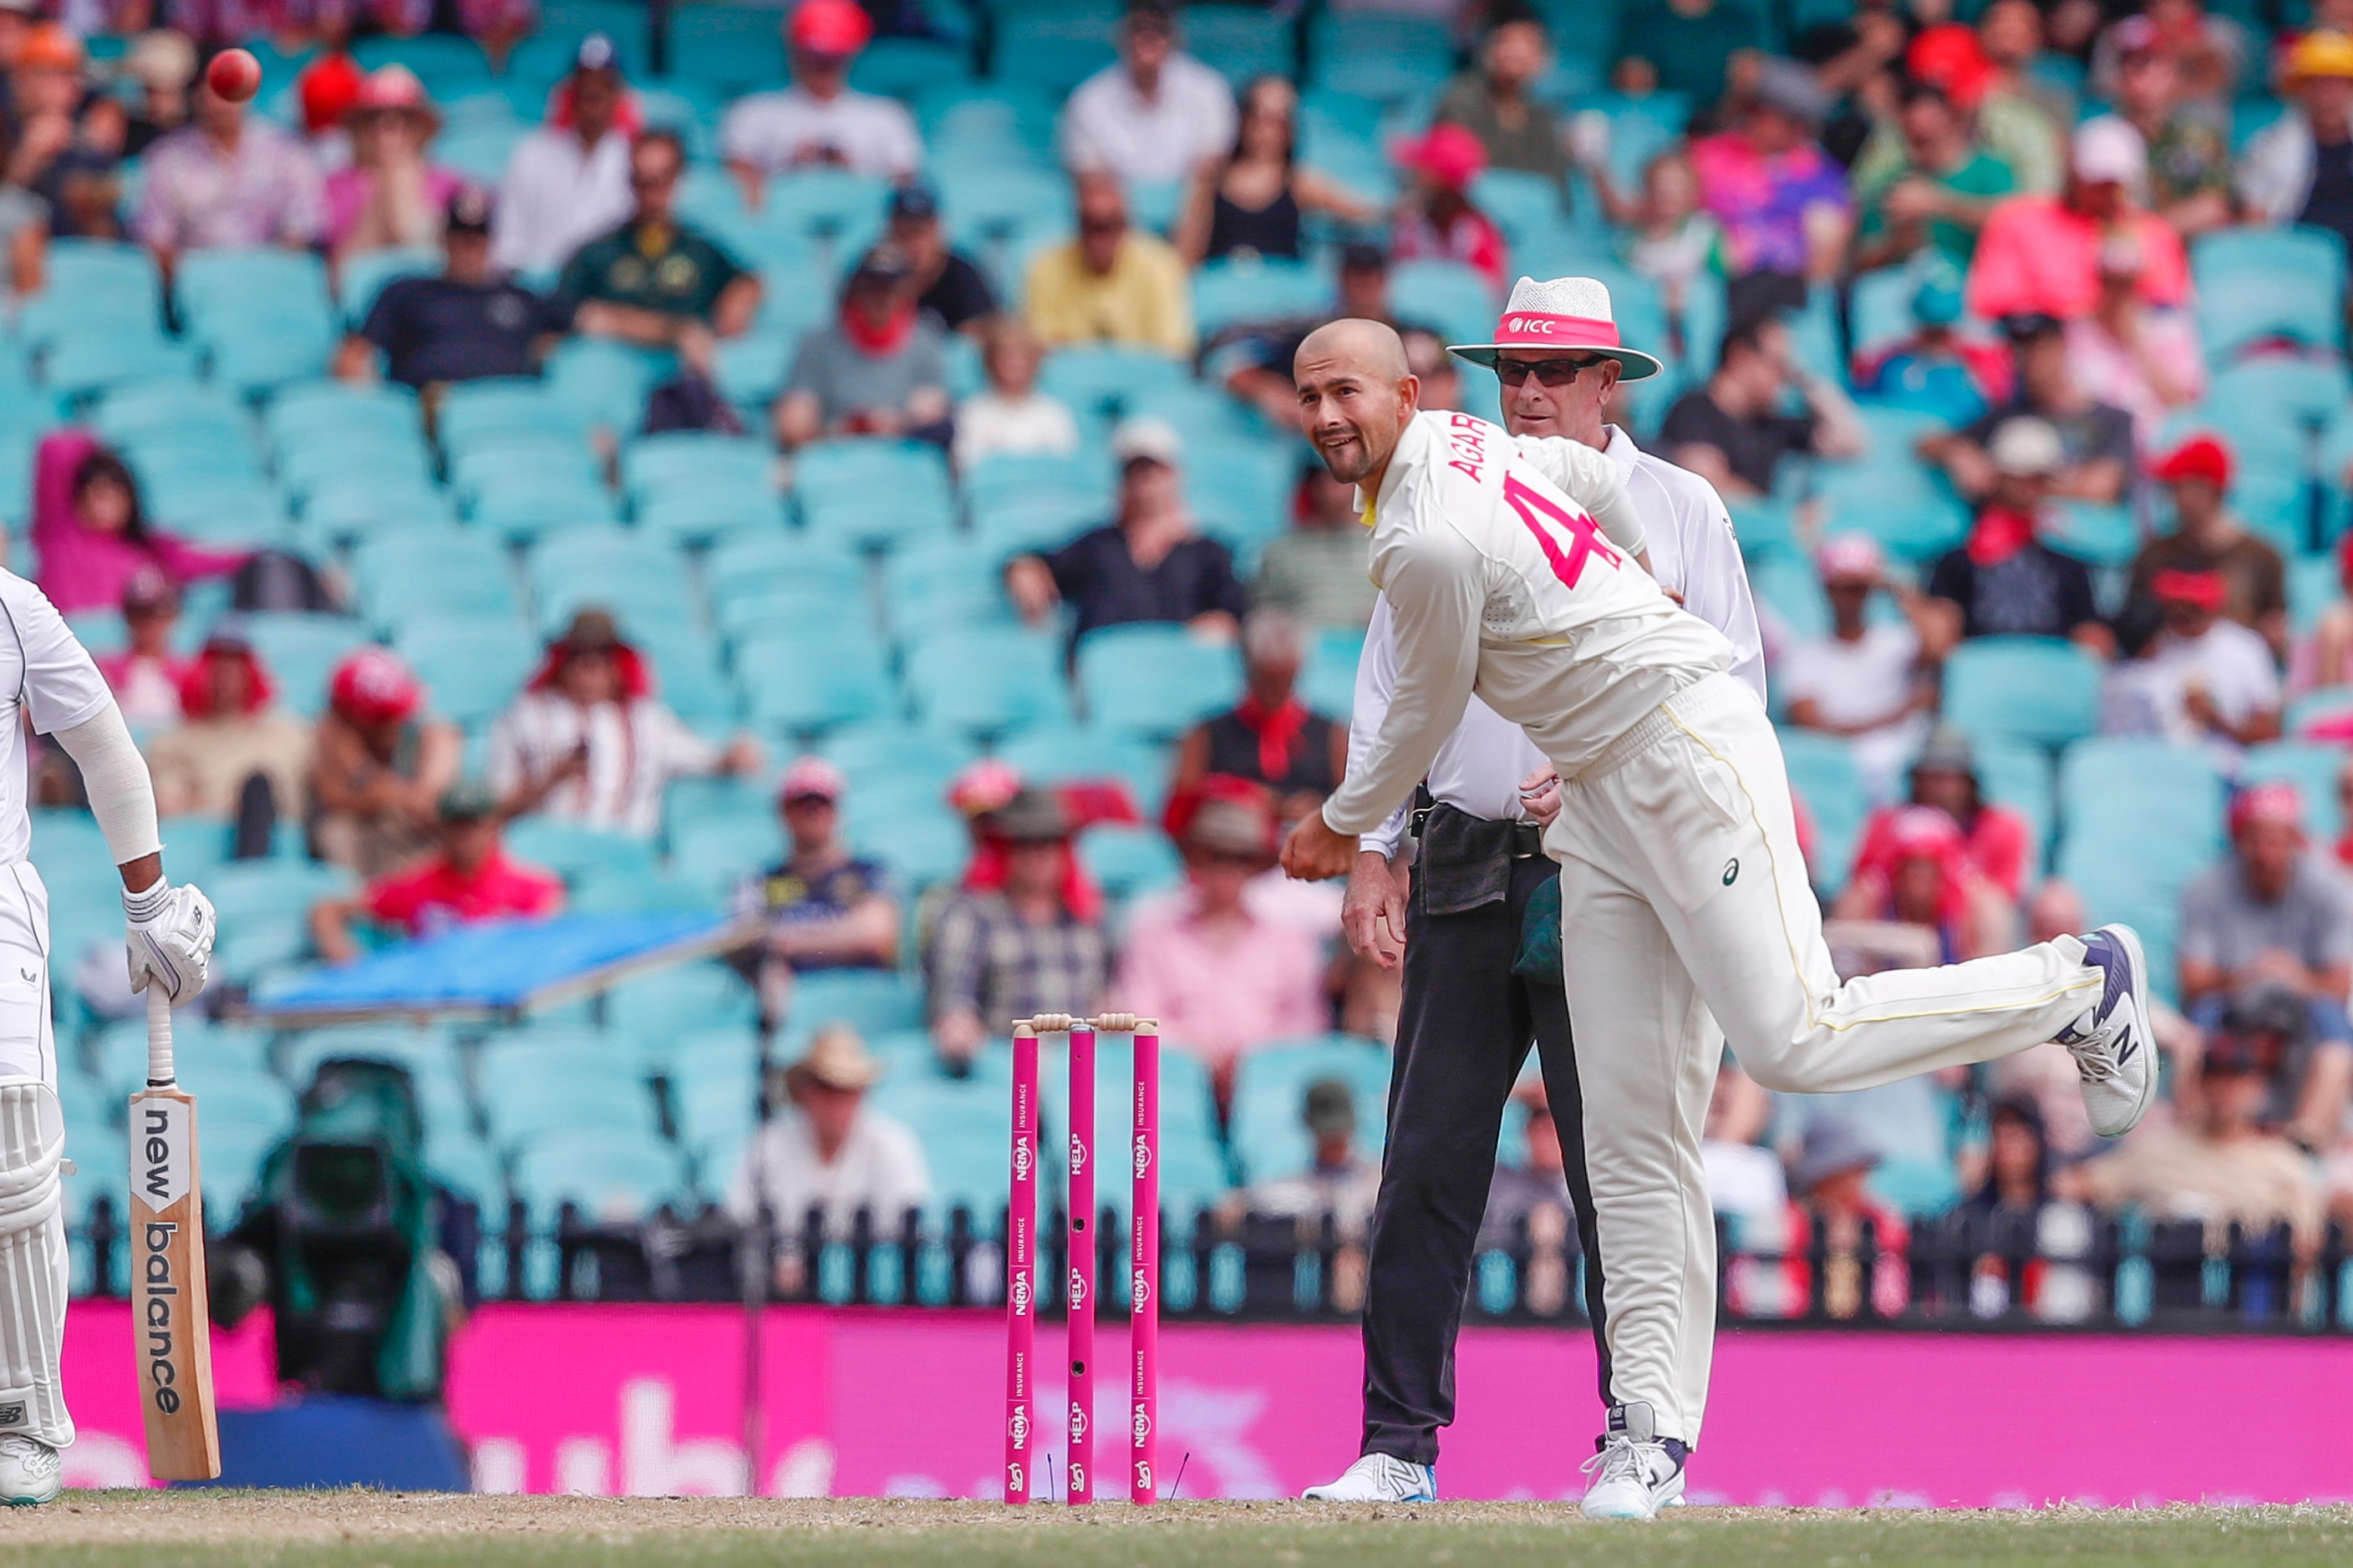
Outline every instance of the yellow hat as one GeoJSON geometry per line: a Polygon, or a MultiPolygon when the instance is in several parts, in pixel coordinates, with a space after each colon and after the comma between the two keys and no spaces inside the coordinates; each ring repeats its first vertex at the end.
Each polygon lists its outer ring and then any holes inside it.
{"type": "Polygon", "coordinates": [[[2302,37],[2288,54],[2284,74],[2290,81],[2316,78],[2353,78],[2353,38],[2339,33],[2315,31],[2302,37]]]}

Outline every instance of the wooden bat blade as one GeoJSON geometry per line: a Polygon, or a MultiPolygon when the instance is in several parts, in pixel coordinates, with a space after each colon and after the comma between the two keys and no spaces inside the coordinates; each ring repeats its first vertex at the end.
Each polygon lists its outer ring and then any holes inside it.
{"type": "Polygon", "coordinates": [[[130,1097],[130,1152],[132,1300],[139,1379],[151,1475],[161,1480],[213,1479],[222,1473],[210,1357],[206,1260],[198,1159],[195,1100],[178,1089],[148,1089],[130,1097]]]}

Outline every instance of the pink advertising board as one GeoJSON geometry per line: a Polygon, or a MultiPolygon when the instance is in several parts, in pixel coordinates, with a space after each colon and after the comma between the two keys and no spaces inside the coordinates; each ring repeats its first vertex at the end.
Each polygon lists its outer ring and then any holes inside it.
{"type": "MultiPolygon", "coordinates": [[[[1841,1506],[2034,1506],[2053,1502],[2353,1500],[2353,1340],[1732,1332],[1721,1338],[1709,1423],[1693,1473],[1694,1501],[1841,1506]]],[[[764,1321],[765,1416],[757,1465],[746,1466],[743,1442],[744,1317],[725,1307],[493,1305],[478,1313],[453,1345],[448,1406],[482,1490],[587,1493],[822,1495],[997,1496],[1001,1452],[1003,1322],[996,1314],[772,1309],[764,1321]]],[[[1335,1473],[1356,1453],[1361,1364],[1356,1331],[1345,1327],[1168,1324],[1161,1341],[1160,1468],[1182,1496],[1285,1496],[1335,1473]]],[[[1440,1464],[1442,1494],[1457,1498],[1574,1496],[1599,1419],[1590,1342],[1578,1331],[1472,1328],[1458,1350],[1459,1415],[1440,1464]]],[[[81,1438],[68,1458],[71,1484],[123,1486],[144,1479],[126,1306],[80,1301],[70,1313],[66,1376],[81,1438]]],[[[250,1408],[273,1398],[266,1322],[215,1337],[222,1402],[250,1408]]],[[[1099,1379],[1098,1431],[1127,1425],[1121,1380],[1099,1379]]],[[[1096,1348],[1103,1365],[1120,1364],[1125,1333],[1107,1322],[1096,1348]]],[[[1060,1411],[1065,1395],[1058,1376],[1040,1389],[1040,1413],[1060,1411]]],[[[1040,1324],[1040,1352],[1060,1352],[1060,1323],[1040,1324]]]]}

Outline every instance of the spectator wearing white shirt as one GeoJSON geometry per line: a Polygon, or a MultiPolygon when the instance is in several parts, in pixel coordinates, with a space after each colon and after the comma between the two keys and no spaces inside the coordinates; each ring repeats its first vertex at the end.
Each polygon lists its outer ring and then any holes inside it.
{"type": "Polygon", "coordinates": [[[1889,584],[1881,550],[1869,536],[1850,533],[1826,541],[1817,554],[1818,568],[1833,622],[1828,636],[1794,644],[1776,675],[1792,725],[1848,739],[1865,789],[1873,800],[1883,803],[1893,795],[1900,770],[1926,734],[1935,693],[1926,678],[1945,651],[1917,614],[1922,604],[1916,592],[1889,584]],[[1902,621],[1873,623],[1866,614],[1873,598],[1883,588],[1894,594],[1907,614],[1902,621]]]}
{"type": "Polygon", "coordinates": [[[742,1223],[754,1219],[763,1203],[780,1235],[797,1236],[815,1215],[828,1237],[849,1236],[859,1211],[867,1211],[877,1237],[893,1237],[906,1213],[926,1203],[933,1186],[920,1142],[905,1125],[865,1104],[866,1094],[883,1072],[859,1035],[846,1025],[831,1024],[818,1029],[805,1055],[784,1069],[782,1079],[789,1107],[762,1128],[730,1184],[726,1207],[742,1223]]]}
{"type": "Polygon", "coordinates": [[[1203,161],[1226,154],[1234,142],[1238,115],[1231,89],[1220,74],[1177,48],[1176,15],[1163,0],[1137,0],[1129,6],[1120,37],[1121,60],[1096,73],[1073,91],[1066,105],[1061,126],[1062,155],[1073,172],[1109,172],[1126,181],[1173,181],[1189,177],[1203,161]]]}
{"type": "Polygon", "coordinates": [[[969,472],[974,465],[989,456],[1069,456],[1078,449],[1079,435],[1074,416],[1066,404],[1037,389],[1036,381],[1044,353],[1034,331],[1018,317],[999,317],[993,320],[985,332],[983,363],[988,386],[966,399],[957,409],[953,450],[958,470],[969,472]]]}
{"type": "Polygon", "coordinates": [[[851,90],[846,79],[851,63],[871,39],[873,23],[856,0],[803,0],[785,29],[794,83],[786,89],[747,96],[731,107],[721,124],[720,147],[728,169],[740,184],[747,208],[760,210],[768,177],[802,167],[830,166],[895,182],[913,177],[923,161],[921,138],[907,109],[889,98],[851,90]]]}
{"type": "Polygon", "coordinates": [[[493,259],[502,271],[550,272],[586,242],[627,222],[635,205],[630,182],[630,133],[619,124],[624,89],[615,46],[600,34],[583,40],[555,121],[524,136],[509,158],[496,209],[493,259]]]}
{"type": "Polygon", "coordinates": [[[2218,571],[2169,569],[2155,573],[2148,585],[2163,621],[2145,657],[2113,669],[2103,695],[2103,732],[2161,734],[2181,745],[2204,746],[2225,773],[2234,771],[2247,747],[2280,735],[2284,691],[2272,651],[2260,634],[2223,616],[2229,587],[2218,571]]]}
{"type": "Polygon", "coordinates": [[[539,811],[571,824],[647,838],[659,830],[666,785],[675,777],[754,772],[762,761],[757,746],[744,738],[721,749],[699,736],[652,695],[650,668],[639,652],[623,640],[611,613],[591,607],[578,612],[516,702],[496,722],[491,739],[491,777],[507,817],[539,811]]]}

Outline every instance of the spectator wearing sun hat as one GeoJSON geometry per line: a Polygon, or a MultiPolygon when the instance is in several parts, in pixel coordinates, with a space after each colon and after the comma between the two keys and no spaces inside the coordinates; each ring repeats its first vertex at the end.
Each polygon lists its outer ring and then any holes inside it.
{"type": "Polygon", "coordinates": [[[731,105],[720,126],[719,145],[727,167],[742,189],[746,207],[759,211],[768,178],[797,169],[828,166],[893,182],[910,179],[923,164],[923,145],[911,114],[894,100],[852,89],[847,81],[850,65],[871,40],[873,29],[867,10],[854,0],[802,0],[784,26],[793,80],[786,89],[746,95],[731,105]]]}
{"type": "Polygon", "coordinates": [[[1487,165],[1486,153],[1477,136],[1461,125],[1449,122],[1434,125],[1425,133],[1397,147],[1394,159],[1409,177],[1392,230],[1390,250],[1393,260],[1451,260],[1476,269],[1499,295],[1509,275],[1508,248],[1499,227],[1472,200],[1470,187],[1487,165]]]}
{"type": "MultiPolygon", "coordinates": [[[[804,1053],[780,1073],[786,1106],[758,1131],[756,1144],[746,1151],[727,1192],[725,1209],[739,1222],[751,1223],[764,1205],[771,1221],[786,1237],[800,1237],[814,1216],[820,1235],[839,1238],[850,1235],[859,1214],[865,1211],[878,1238],[895,1237],[905,1216],[929,1200],[933,1185],[922,1145],[910,1128],[867,1104],[867,1093],[884,1073],[855,1029],[837,1022],[818,1028],[804,1053]]],[[[791,1280],[801,1249],[786,1247],[779,1259],[779,1274],[791,1280]]]]}
{"type": "Polygon", "coordinates": [[[352,163],[329,174],[324,182],[325,240],[338,265],[353,257],[381,249],[428,247],[437,245],[448,203],[465,184],[459,173],[427,161],[427,148],[440,128],[440,117],[417,76],[396,63],[369,73],[344,120],[352,137],[352,163]]]}
{"type": "Polygon", "coordinates": [[[1132,226],[1126,194],[1118,177],[1103,170],[1085,170],[1073,177],[1077,233],[1069,242],[1041,250],[1031,262],[1024,280],[1023,310],[1040,340],[1050,349],[1074,343],[1116,343],[1176,356],[1191,355],[1198,341],[1187,277],[1182,259],[1166,240],[1132,226]]]}
{"type": "Polygon", "coordinates": [[[2172,501],[2173,531],[2145,543],[2131,563],[2127,604],[2151,605],[2155,575],[2165,571],[2211,572],[2220,575],[2225,586],[2223,613],[2232,620],[2260,634],[2279,659],[2288,652],[2288,607],[2284,558],[2273,544],[2247,531],[2225,503],[2235,468],[2230,446],[2211,432],[2190,435],[2152,464],[2150,476],[2167,487],[2172,501]]]}
{"type": "Polygon", "coordinates": [[[318,858],[372,879],[430,849],[438,835],[438,799],[460,779],[464,738],[455,725],[427,716],[426,689],[406,661],[389,648],[370,644],[344,658],[330,677],[328,709],[318,723],[311,765],[311,842],[318,858]]]}
{"type": "Polygon", "coordinates": [[[839,766],[818,756],[803,756],[786,769],[776,796],[789,846],[784,858],[738,888],[737,912],[765,922],[764,960],[796,972],[844,968],[889,969],[896,964],[900,926],[899,910],[891,877],[881,863],[854,855],[842,837],[840,805],[849,783],[839,766]]]}
{"type": "Polygon", "coordinates": [[[2247,216],[2268,224],[2299,224],[2327,229],[2353,245],[2353,37],[2340,32],[2306,33],[2287,53],[2284,74],[2289,110],[2250,140],[2237,167],[2235,184],[2247,216]]]}
{"type": "Polygon", "coordinates": [[[648,838],[659,829],[666,786],[677,777],[751,772],[760,764],[759,748],[742,737],[723,749],[693,732],[654,694],[651,664],[625,639],[611,612],[590,606],[576,612],[522,693],[491,729],[490,776],[510,817],[541,810],[561,822],[648,838]]]}
{"type": "Polygon", "coordinates": [[[153,739],[146,749],[160,816],[187,815],[266,825],[239,837],[248,848],[256,837],[266,853],[269,822],[301,815],[311,746],[311,727],[276,705],[277,688],[242,624],[227,619],[214,626],[182,684],[183,722],[153,739]]]}

